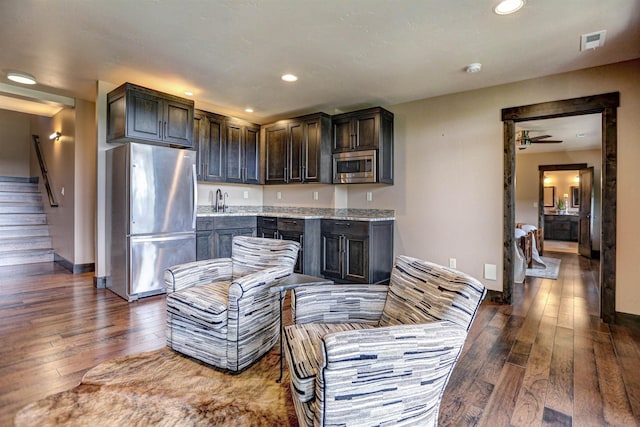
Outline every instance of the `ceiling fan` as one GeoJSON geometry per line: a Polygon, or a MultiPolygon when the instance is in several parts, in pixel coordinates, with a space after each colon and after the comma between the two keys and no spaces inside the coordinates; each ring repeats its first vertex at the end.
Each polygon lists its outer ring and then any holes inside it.
{"type": "Polygon", "coordinates": [[[564,142],[561,140],[552,140],[546,139],[553,137],[550,135],[543,135],[532,137],[529,136],[529,130],[522,130],[518,132],[516,140],[516,144],[520,150],[525,149],[534,143],[559,143],[564,142]]]}

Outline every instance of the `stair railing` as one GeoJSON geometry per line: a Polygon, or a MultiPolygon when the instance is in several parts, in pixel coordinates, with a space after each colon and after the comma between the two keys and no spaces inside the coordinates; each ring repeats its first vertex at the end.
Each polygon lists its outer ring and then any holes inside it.
{"type": "Polygon", "coordinates": [[[48,171],[42,151],[38,135],[32,135],[34,143],[35,150],[38,160],[43,180],[43,182],[47,192],[49,201],[51,207],[58,207],[58,203],[55,197],[55,195],[51,187],[48,171]]]}

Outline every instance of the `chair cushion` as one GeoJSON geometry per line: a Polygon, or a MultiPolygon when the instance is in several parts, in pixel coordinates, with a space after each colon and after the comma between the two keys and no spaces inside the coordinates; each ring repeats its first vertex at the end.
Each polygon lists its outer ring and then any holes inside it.
{"type": "Polygon", "coordinates": [[[234,279],[271,267],[290,267],[292,271],[298,258],[299,243],[292,241],[252,237],[248,236],[234,236],[232,247],[233,275],[234,279]]]}
{"type": "Polygon", "coordinates": [[[370,329],[375,326],[358,323],[324,324],[316,323],[312,324],[296,324],[285,327],[285,343],[284,350],[288,363],[293,391],[302,402],[308,402],[314,398],[315,390],[315,379],[322,356],[320,342],[323,336],[328,333],[352,330],[370,329]]]}
{"type": "Polygon", "coordinates": [[[168,312],[185,317],[196,323],[218,331],[226,336],[227,328],[228,292],[230,281],[223,281],[208,284],[190,287],[167,295],[167,308],[168,312]]]}
{"type": "Polygon", "coordinates": [[[485,293],[485,288],[479,281],[461,272],[432,263],[405,256],[397,256],[392,272],[387,299],[383,311],[380,322],[380,326],[388,326],[402,324],[417,324],[440,320],[448,320],[468,330],[485,293]]]}

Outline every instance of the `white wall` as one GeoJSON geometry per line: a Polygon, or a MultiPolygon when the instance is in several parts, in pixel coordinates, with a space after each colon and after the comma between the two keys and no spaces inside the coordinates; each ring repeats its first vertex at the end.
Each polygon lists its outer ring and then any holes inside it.
{"type": "Polygon", "coordinates": [[[13,177],[21,177],[25,178],[30,177],[29,163],[30,149],[32,143],[30,119],[29,115],[22,113],[5,110],[0,109],[0,176],[13,177]]]}

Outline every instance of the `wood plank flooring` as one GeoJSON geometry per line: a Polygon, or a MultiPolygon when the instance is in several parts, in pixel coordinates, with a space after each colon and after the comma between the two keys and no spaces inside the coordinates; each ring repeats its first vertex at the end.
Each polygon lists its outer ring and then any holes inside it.
{"type": "MultiPolygon", "coordinates": [[[[440,426],[478,425],[503,426],[640,426],[640,331],[601,323],[598,318],[597,265],[574,254],[548,252],[544,255],[563,259],[558,280],[528,278],[523,286],[516,286],[514,293],[515,303],[511,306],[484,303],[471,329],[465,347],[444,395],[440,413],[440,426]]],[[[93,288],[92,274],[72,275],[52,263],[18,267],[0,267],[0,426],[10,425],[17,410],[28,403],[76,385],[87,370],[98,363],[123,355],[157,349],[165,345],[165,299],[161,296],[128,303],[107,290],[93,288]]]]}

